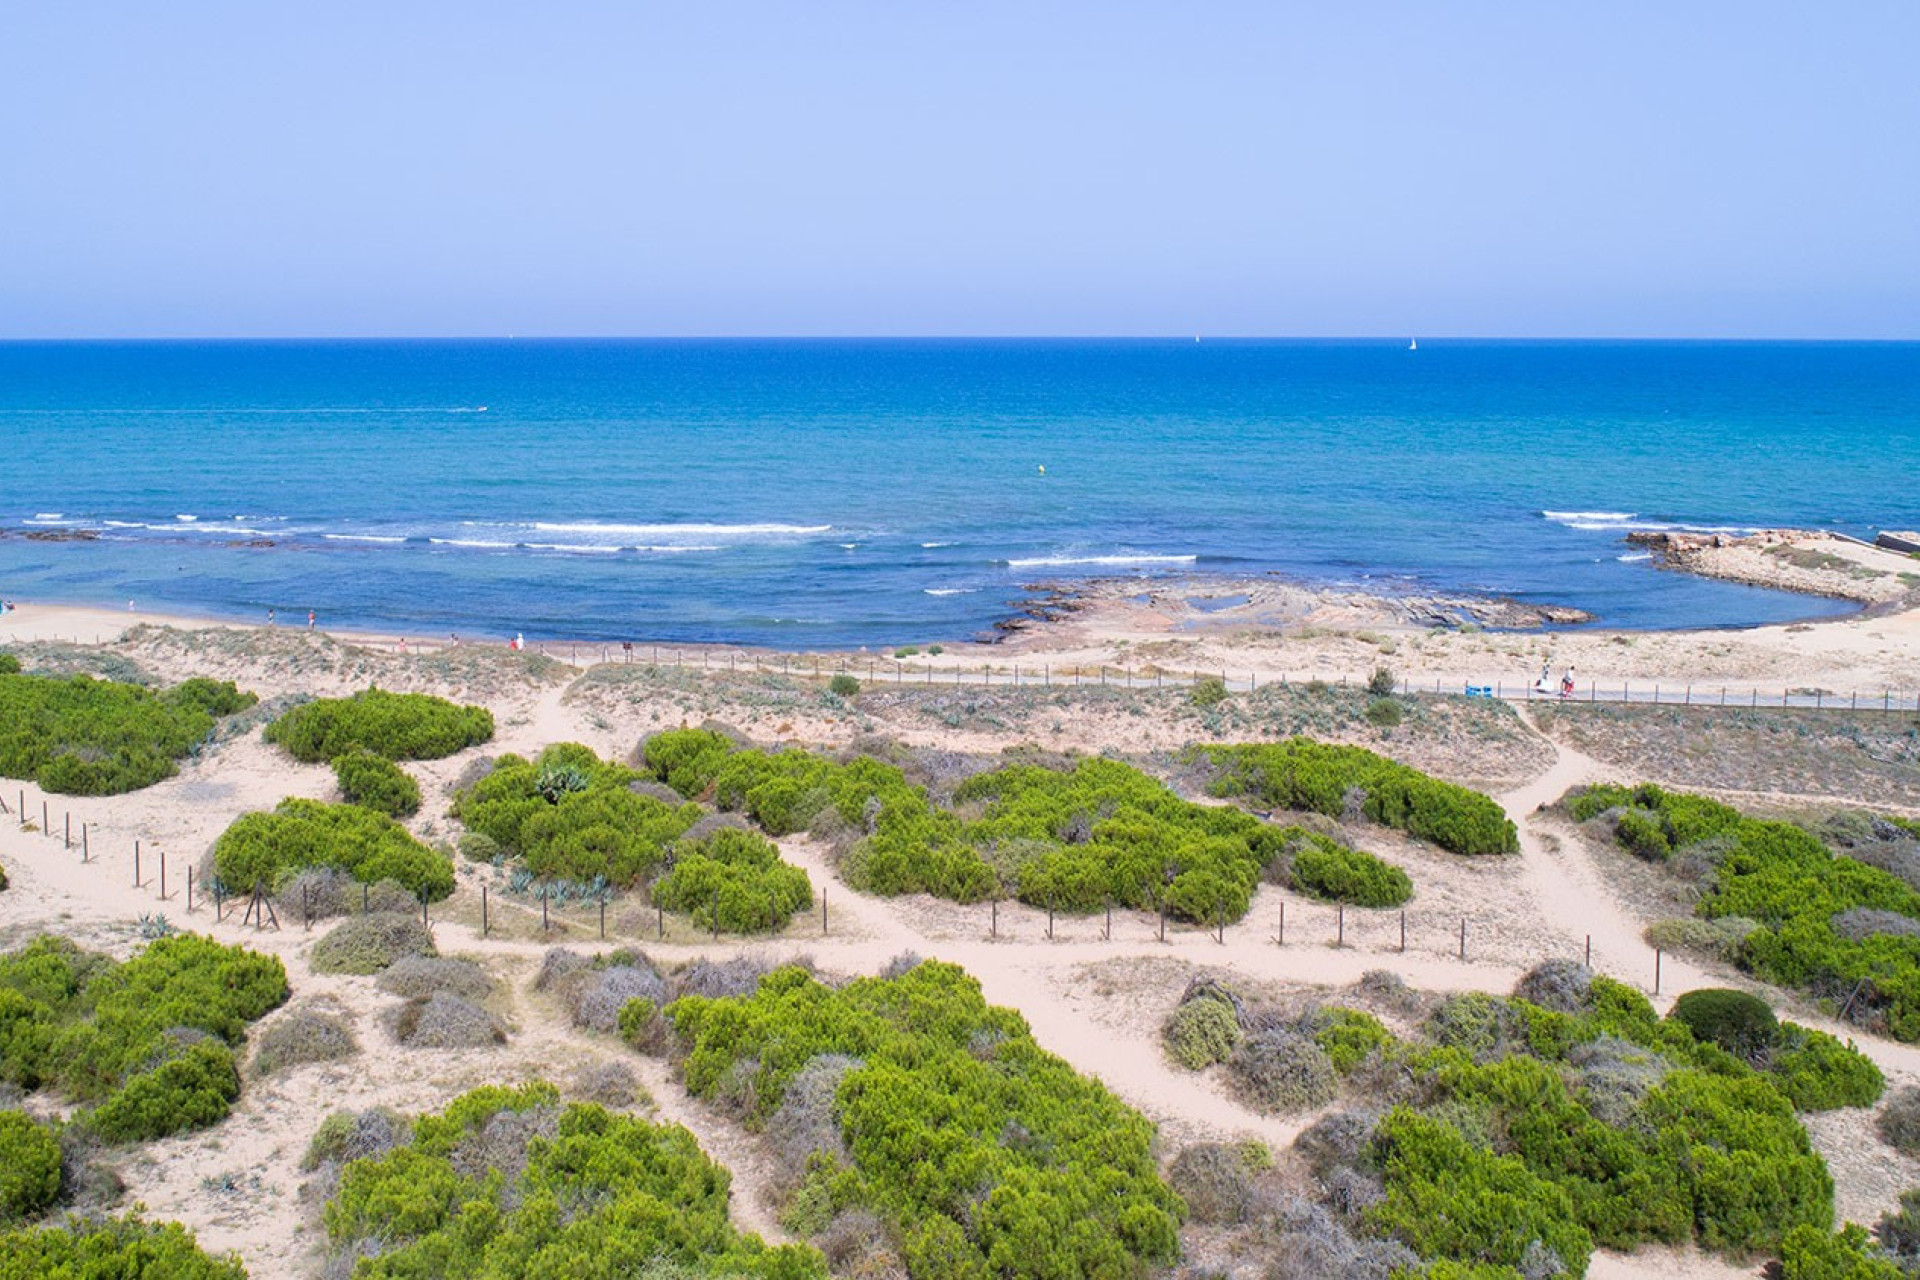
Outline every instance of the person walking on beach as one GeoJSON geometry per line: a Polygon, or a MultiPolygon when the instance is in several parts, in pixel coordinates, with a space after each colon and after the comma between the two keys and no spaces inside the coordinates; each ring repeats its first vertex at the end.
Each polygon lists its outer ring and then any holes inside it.
{"type": "Polygon", "coordinates": [[[272,629],[275,625],[276,617],[275,609],[270,606],[267,616],[267,626],[272,629]]]}
{"type": "Polygon", "coordinates": [[[1570,666],[1563,676],[1560,688],[1560,695],[1563,700],[1572,698],[1575,686],[1573,670],[1570,666]]]}

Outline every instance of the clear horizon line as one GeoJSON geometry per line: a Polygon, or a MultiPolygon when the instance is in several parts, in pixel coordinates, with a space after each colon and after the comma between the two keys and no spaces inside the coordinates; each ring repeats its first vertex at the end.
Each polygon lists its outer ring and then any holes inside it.
{"type": "Polygon", "coordinates": [[[1202,342],[1374,343],[1420,340],[1445,343],[1565,343],[1628,344],[1635,343],[1920,345],[1920,336],[1800,336],[1643,334],[1639,335],[1559,334],[1461,334],[1414,331],[1336,334],[1207,333],[1203,330],[1157,334],[1103,333],[921,333],[752,334],[702,333],[682,334],[506,333],[222,334],[108,334],[73,336],[0,335],[0,345],[115,343],[227,343],[574,342],[794,342],[1093,342],[1186,343],[1190,338],[1202,342]]]}

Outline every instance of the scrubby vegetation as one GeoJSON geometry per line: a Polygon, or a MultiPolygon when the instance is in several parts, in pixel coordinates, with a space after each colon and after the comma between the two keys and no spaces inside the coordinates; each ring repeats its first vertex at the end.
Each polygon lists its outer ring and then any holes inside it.
{"type": "Polygon", "coordinates": [[[83,1122],[110,1143],[152,1138],[209,1125],[225,1117],[240,1090],[233,1052],[243,1039],[246,1026],[280,1004],[289,992],[280,961],[189,934],[177,934],[156,940],[123,964],[48,935],[0,958],[0,1080],[25,1091],[54,1088],[76,1103],[92,1105],[83,1122]]]}
{"type": "Polygon", "coordinates": [[[1368,818],[1457,853],[1469,855],[1511,854],[1518,851],[1517,831],[1498,804],[1483,794],[1435,778],[1359,747],[1330,745],[1296,737],[1283,743],[1198,747],[1195,754],[1219,771],[1211,788],[1217,796],[1245,796],[1273,808],[1341,816],[1354,804],[1368,818]]]}
{"type": "Polygon", "coordinates": [[[267,1025],[258,1035],[258,1043],[252,1063],[253,1073],[263,1076],[313,1063],[340,1060],[358,1054],[359,1048],[345,1019],[337,1014],[318,1007],[291,1008],[267,1025]]]}
{"type": "Polygon", "coordinates": [[[394,818],[411,816],[418,811],[421,799],[418,783],[389,759],[361,748],[335,758],[332,765],[342,797],[347,803],[357,805],[394,818]]]}
{"type": "Polygon", "coordinates": [[[1411,879],[1404,871],[1365,851],[1350,848],[1329,837],[1294,827],[1282,829],[1287,838],[1282,855],[1285,882],[1301,893],[1320,900],[1372,908],[1398,907],[1411,899],[1413,890],[1411,879]]]}
{"type": "Polygon", "coordinates": [[[602,760],[590,749],[573,743],[550,746],[533,761],[512,754],[499,758],[491,772],[457,793],[451,813],[473,832],[485,836],[502,857],[520,859],[536,877],[586,881],[601,877],[614,886],[630,886],[664,866],[668,846],[700,818],[702,810],[695,804],[673,805],[631,789],[645,775],[602,760]]]}
{"type": "Polygon", "coordinates": [[[311,868],[333,869],[365,884],[393,880],[417,896],[436,902],[452,894],[455,876],[449,858],[425,846],[387,816],[353,804],[330,804],[302,798],[286,798],[273,811],[243,814],[217,839],[212,852],[213,870],[228,892],[277,892],[296,875],[311,868]]]}
{"type": "Polygon", "coordinates": [[[492,714],[483,707],[460,705],[426,694],[399,694],[371,688],[349,697],[311,701],[290,710],[266,727],[265,740],[280,745],[297,760],[311,763],[331,761],[356,750],[365,750],[391,761],[439,759],[491,739],[495,728],[492,714]]]}
{"type": "MultiPolygon", "coordinates": [[[[1754,820],[1719,802],[1647,786],[1591,787],[1568,796],[1568,809],[1576,820],[1610,824],[1616,840],[1631,852],[1657,862],[1686,862],[1709,882],[1696,911],[1705,920],[1738,925],[1737,940],[1728,942],[1723,953],[1742,968],[1763,978],[1829,1000],[1840,1015],[1904,1041],[1920,1040],[1920,889],[1897,873],[1835,852],[1809,831],[1788,822],[1754,820]]],[[[1920,841],[1909,865],[1883,850],[1877,855],[1910,872],[1920,865],[1920,841]]],[[[1907,843],[1899,828],[1886,823],[1892,846],[1907,843]]]]}
{"type": "Polygon", "coordinates": [[[1157,1174],[1150,1123],[1040,1048],[1017,1013],[987,1006],[975,982],[954,966],[925,961],[897,974],[829,988],[798,968],[776,969],[748,996],[679,999],[666,1010],[688,1088],[777,1137],[794,1184],[784,1217],[796,1231],[831,1238],[858,1235],[866,1241],[848,1268],[901,1269],[914,1276],[1006,1277],[1122,1276],[1174,1260],[1182,1205],[1157,1174]],[[862,1232],[862,1221],[890,1228],[862,1232]]]}
{"type": "Polygon", "coordinates": [[[140,686],[79,676],[19,675],[16,662],[8,661],[13,671],[0,670],[0,775],[31,780],[46,791],[78,795],[109,795],[141,789],[175,774],[178,760],[191,754],[212,735],[217,719],[253,705],[254,695],[238,691],[232,684],[195,678],[161,694],[140,686]]]}
{"type": "Polygon", "coordinates": [[[209,1256],[200,1249],[192,1233],[176,1223],[152,1224],[132,1217],[100,1220],[74,1219],[62,1225],[0,1233],[0,1280],[48,1280],[83,1277],[87,1280],[119,1280],[123,1277],[163,1277],[167,1280],[246,1280],[246,1271],[236,1255],[209,1256]]]}
{"type": "Polygon", "coordinates": [[[413,915],[389,912],[374,912],[348,919],[337,925],[315,943],[309,960],[315,972],[367,975],[381,972],[408,956],[433,956],[437,951],[427,926],[413,915]]]}
{"type": "Polygon", "coordinates": [[[457,1098],[442,1114],[417,1117],[409,1132],[385,1123],[371,1153],[346,1161],[357,1127],[352,1117],[338,1125],[316,1164],[335,1156],[338,1176],[323,1216],[335,1257],[357,1263],[358,1278],[659,1275],[824,1280],[826,1267],[817,1251],[801,1246],[766,1247],[757,1237],[736,1232],[728,1218],[729,1174],[705,1155],[685,1128],[654,1124],[589,1104],[561,1105],[556,1089],[539,1083],[513,1088],[486,1087],[457,1098]]]}
{"type": "MultiPolygon", "coordinates": [[[[1879,1075],[1863,1057],[1828,1038],[1826,1068],[1812,1071],[1789,1060],[1805,1031],[1785,1023],[1755,1040],[1756,1013],[1710,998],[1664,1020],[1637,991],[1562,963],[1531,973],[1516,990],[1533,998],[1457,995],[1432,1005],[1417,1039],[1403,1041],[1367,1013],[1330,1004],[1285,1010],[1248,1003],[1212,984],[1195,984],[1180,1007],[1232,1012],[1240,1039],[1226,1059],[1227,1078],[1251,1105],[1293,1113],[1344,1099],[1346,1105],[1311,1125],[1297,1143],[1333,1213],[1322,1247],[1329,1258],[1353,1256],[1367,1239],[1395,1241],[1415,1255],[1382,1269],[1398,1274],[1495,1276],[1581,1274],[1594,1247],[1629,1250],[1645,1242],[1688,1243],[1737,1256],[1781,1249],[1790,1231],[1803,1226],[1824,1240],[1832,1225],[1833,1183],[1794,1111],[1872,1101],[1879,1075]],[[1693,1032],[1705,1024],[1754,1056],[1752,1062],[1693,1032]]],[[[1213,1199],[1234,1204],[1250,1194],[1250,1176],[1216,1160],[1213,1199]]]]}
{"type": "Polygon", "coordinates": [[[700,840],[675,846],[671,869],[653,885],[653,900],[668,909],[690,914],[699,926],[738,932],[776,929],[810,905],[813,891],[807,873],[782,861],[776,844],[750,831],[722,828],[700,840]]]}
{"type": "Polygon", "coordinates": [[[18,1110],[0,1110],[0,1227],[39,1215],[52,1205],[60,1193],[62,1156],[59,1143],[51,1129],[18,1110]]]}

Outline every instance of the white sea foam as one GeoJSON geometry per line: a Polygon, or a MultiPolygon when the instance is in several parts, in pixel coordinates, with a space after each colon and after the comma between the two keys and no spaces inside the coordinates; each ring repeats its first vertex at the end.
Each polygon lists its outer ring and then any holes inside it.
{"type": "Polygon", "coordinates": [[[321,535],[325,540],[382,544],[394,544],[403,543],[407,540],[401,536],[362,534],[344,534],[326,533],[321,535]]]}
{"type": "Polygon", "coordinates": [[[189,523],[198,522],[199,516],[192,514],[176,514],[174,518],[177,521],[189,523]]]}
{"type": "Polygon", "coordinates": [[[930,541],[919,544],[924,549],[934,549],[950,547],[954,545],[952,542],[930,541]]]}
{"type": "Polygon", "coordinates": [[[1642,518],[1636,513],[1614,512],[1573,512],[1541,511],[1542,516],[1572,530],[1611,532],[1666,532],[1748,534],[1758,531],[1753,526],[1712,525],[1642,518]]]}
{"type": "Polygon", "coordinates": [[[511,549],[518,544],[508,541],[440,538],[429,538],[430,544],[472,548],[495,549],[511,549]]]}
{"type": "Polygon", "coordinates": [[[772,523],[738,524],[693,523],[625,524],[582,522],[535,522],[530,526],[538,531],[550,533],[629,534],[640,536],[663,536],[686,535],[709,536],[766,536],[815,534],[829,532],[831,525],[799,525],[772,523]]]}
{"type": "Polygon", "coordinates": [[[1628,553],[1617,556],[1616,561],[1624,563],[1646,562],[1653,559],[1652,553],[1628,553]]]}
{"type": "Polygon", "coordinates": [[[1600,511],[1563,511],[1543,510],[1540,514],[1548,520],[1564,523],[1580,521],[1621,521],[1634,519],[1636,513],[1600,511]]]}
{"type": "Polygon", "coordinates": [[[526,549],[578,554],[616,554],[625,549],[618,545],[595,545],[568,543],[523,543],[526,549]]]}
{"type": "Polygon", "coordinates": [[[42,512],[34,514],[33,521],[57,521],[65,518],[64,513],[52,512],[42,512]]]}
{"type": "Polygon", "coordinates": [[[1057,567],[1081,565],[1117,565],[1195,563],[1198,555],[1136,554],[1127,553],[1091,556],[1059,556],[1013,559],[1003,562],[1012,568],[1057,567]]]}
{"type": "Polygon", "coordinates": [[[976,592],[979,588],[923,588],[923,593],[930,596],[941,597],[963,594],[971,594],[976,592]]]}

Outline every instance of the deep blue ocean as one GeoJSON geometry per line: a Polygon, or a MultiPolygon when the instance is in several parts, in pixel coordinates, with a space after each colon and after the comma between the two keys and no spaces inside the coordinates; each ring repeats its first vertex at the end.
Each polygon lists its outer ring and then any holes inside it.
{"type": "Polygon", "coordinates": [[[1005,615],[1025,583],[1112,574],[1269,574],[1386,589],[1472,590],[1580,607],[1621,628],[1733,625],[1834,613],[1839,605],[1660,572],[1623,542],[1629,529],[1823,526],[1859,535],[1920,525],[1920,344],[1643,343],[1406,341],[504,341],[0,343],[0,596],[263,619],[265,615],[412,634],[722,641],[803,648],[966,638],[1005,615]],[[32,529],[91,531],[87,541],[29,540],[32,529]]]}

